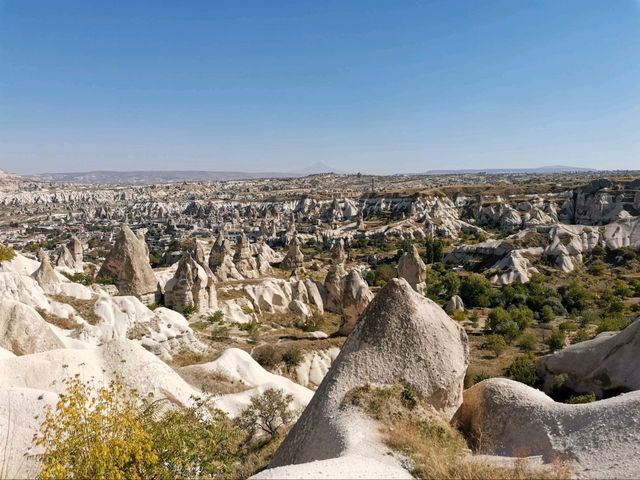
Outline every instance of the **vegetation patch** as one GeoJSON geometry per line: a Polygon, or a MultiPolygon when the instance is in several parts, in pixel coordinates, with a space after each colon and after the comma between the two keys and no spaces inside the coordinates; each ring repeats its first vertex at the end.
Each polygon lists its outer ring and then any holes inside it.
{"type": "Polygon", "coordinates": [[[525,460],[516,460],[512,468],[499,466],[473,456],[469,453],[467,444],[462,434],[442,418],[410,386],[398,384],[384,387],[363,386],[352,390],[344,397],[343,404],[357,407],[379,422],[380,430],[384,441],[391,449],[409,459],[412,466],[412,474],[417,478],[460,479],[537,479],[552,478],[561,479],[570,478],[571,471],[565,464],[559,463],[550,468],[534,469],[528,466],[525,460]]]}

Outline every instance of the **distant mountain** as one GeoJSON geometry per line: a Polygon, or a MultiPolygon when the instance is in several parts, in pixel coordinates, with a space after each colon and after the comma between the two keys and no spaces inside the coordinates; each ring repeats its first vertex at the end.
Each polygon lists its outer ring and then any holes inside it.
{"type": "Polygon", "coordinates": [[[328,173],[344,173],[333,168],[322,162],[317,162],[312,165],[306,168],[294,172],[301,175],[308,175],[328,173]]]}
{"type": "Polygon", "coordinates": [[[443,174],[468,173],[508,174],[511,173],[531,173],[535,174],[548,173],[562,173],[585,172],[595,172],[599,170],[589,168],[557,165],[552,166],[548,166],[525,168],[515,168],[473,169],[449,170],[430,170],[424,173],[435,175],[443,174]]]}
{"type": "Polygon", "coordinates": [[[283,178],[299,176],[299,174],[276,172],[238,172],[216,171],[91,171],[87,172],[43,173],[28,176],[30,178],[43,181],[51,181],[92,184],[141,184],[187,182],[192,181],[216,181],[267,178],[283,178]]]}

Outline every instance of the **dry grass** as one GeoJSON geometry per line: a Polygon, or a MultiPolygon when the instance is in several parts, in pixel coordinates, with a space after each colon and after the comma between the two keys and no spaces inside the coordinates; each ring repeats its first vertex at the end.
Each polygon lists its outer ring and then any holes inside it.
{"type": "Polygon", "coordinates": [[[470,453],[464,438],[461,433],[444,420],[409,387],[401,385],[388,387],[377,387],[365,386],[353,390],[346,395],[344,403],[359,407],[379,423],[383,441],[393,450],[408,458],[412,466],[412,474],[418,478],[458,479],[469,480],[494,479],[511,479],[515,480],[536,479],[561,479],[570,478],[571,472],[566,463],[561,462],[544,468],[531,468],[525,459],[517,459],[511,468],[494,464],[487,460],[475,457],[470,453]]]}
{"type": "Polygon", "coordinates": [[[48,312],[40,308],[37,308],[37,311],[40,315],[45,321],[62,329],[67,330],[73,330],[81,325],[70,316],[65,318],[65,317],[58,316],[48,312]]]}
{"type": "Polygon", "coordinates": [[[177,371],[183,379],[192,385],[206,393],[214,396],[231,394],[244,391],[250,388],[238,380],[233,379],[221,372],[214,371],[203,374],[196,374],[192,372],[187,372],[183,370],[177,371]]]}
{"type": "Polygon", "coordinates": [[[50,297],[57,302],[68,304],[73,307],[80,316],[91,325],[96,325],[101,322],[101,318],[95,313],[95,309],[96,299],[84,300],[73,297],[70,297],[62,295],[55,295],[50,297]]]}

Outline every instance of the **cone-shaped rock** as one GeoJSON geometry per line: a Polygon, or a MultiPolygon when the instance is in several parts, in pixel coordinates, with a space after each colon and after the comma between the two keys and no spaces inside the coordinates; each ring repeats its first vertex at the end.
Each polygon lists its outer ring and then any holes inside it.
{"type": "Polygon", "coordinates": [[[206,313],[211,310],[217,308],[217,299],[215,287],[203,267],[198,264],[190,253],[186,253],[181,259],[175,274],[173,278],[167,282],[165,289],[165,305],[182,313],[187,306],[193,306],[198,313],[206,313]]]}
{"type": "Polygon", "coordinates": [[[143,237],[138,236],[125,224],[122,228],[111,251],[107,257],[98,273],[98,277],[110,277],[114,279],[120,293],[126,295],[135,295],[151,302],[157,289],[157,281],[149,262],[148,249],[143,237]]]}
{"type": "Polygon", "coordinates": [[[39,249],[37,256],[41,263],[39,268],[32,274],[32,276],[44,290],[46,287],[60,283],[60,281],[57,276],[51,264],[49,257],[43,249],[39,249]]]}
{"type": "Polygon", "coordinates": [[[467,337],[463,329],[434,302],[415,292],[404,279],[390,280],[369,305],[304,412],[272,459],[270,467],[302,463],[341,456],[362,438],[350,429],[353,410],[339,408],[344,397],[353,388],[369,384],[393,384],[404,382],[419,393],[449,419],[461,403],[464,377],[468,362],[469,354],[467,337]]]}
{"type": "Polygon", "coordinates": [[[427,272],[426,266],[420,257],[415,246],[416,245],[411,245],[408,251],[405,252],[401,257],[397,268],[398,276],[405,279],[411,285],[413,289],[423,294],[427,272]]]}
{"type": "Polygon", "coordinates": [[[367,284],[362,278],[357,270],[352,270],[344,280],[344,284],[342,288],[342,301],[341,305],[342,321],[338,332],[343,335],[347,335],[352,332],[360,316],[374,297],[367,284]]]}
{"type": "Polygon", "coordinates": [[[300,249],[299,242],[297,236],[294,236],[289,244],[288,252],[280,265],[284,268],[299,268],[303,266],[304,260],[304,255],[300,249]]]}

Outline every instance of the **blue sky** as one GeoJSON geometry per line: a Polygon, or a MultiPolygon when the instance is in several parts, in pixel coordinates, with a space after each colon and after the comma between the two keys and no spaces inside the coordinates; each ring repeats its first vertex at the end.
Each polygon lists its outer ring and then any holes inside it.
{"type": "Polygon", "coordinates": [[[559,164],[600,168],[640,168],[640,2],[636,0],[562,0],[324,1],[56,0],[0,0],[0,168],[20,173],[102,170],[177,169],[293,171],[321,161],[339,170],[373,173],[418,172],[430,169],[524,167],[559,164]]]}

